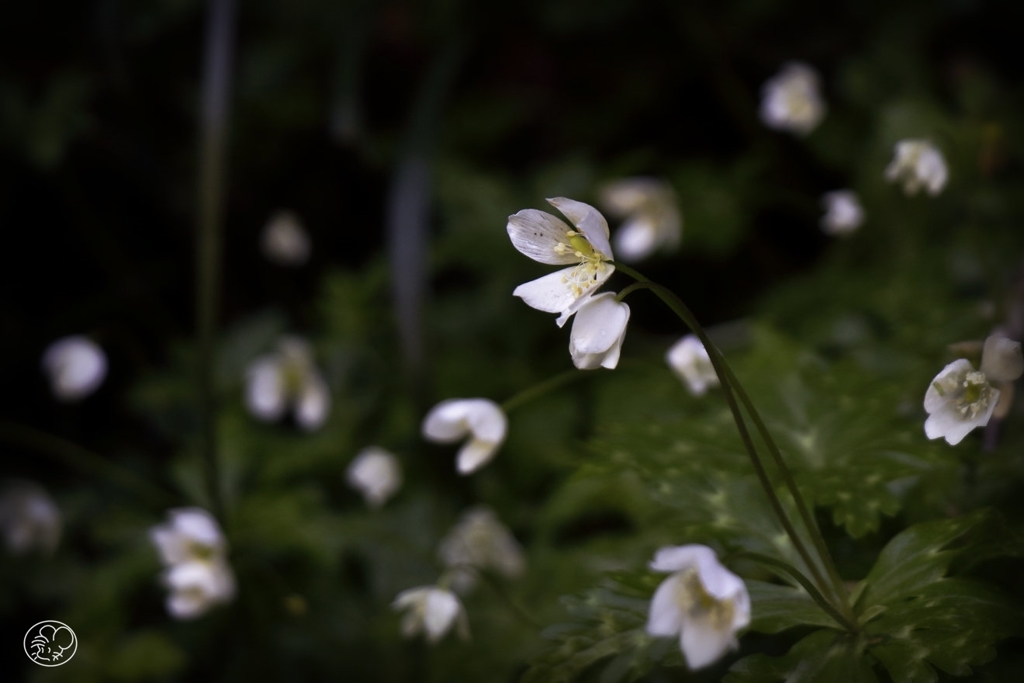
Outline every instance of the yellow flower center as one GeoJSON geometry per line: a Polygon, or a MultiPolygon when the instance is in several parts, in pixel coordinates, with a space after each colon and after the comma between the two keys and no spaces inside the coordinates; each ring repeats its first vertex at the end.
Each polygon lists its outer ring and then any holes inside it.
{"type": "Polygon", "coordinates": [[[691,568],[681,573],[680,581],[676,585],[675,601],[681,611],[710,622],[713,628],[720,631],[730,628],[734,618],[735,608],[732,600],[719,600],[707,592],[696,569],[691,568]]]}
{"type": "Polygon", "coordinates": [[[571,253],[580,260],[579,264],[563,277],[563,281],[570,287],[574,297],[578,298],[598,283],[598,275],[608,267],[606,263],[606,256],[595,250],[583,234],[576,231],[567,231],[566,236],[566,242],[559,242],[554,248],[555,253],[562,255],[571,253]]]}

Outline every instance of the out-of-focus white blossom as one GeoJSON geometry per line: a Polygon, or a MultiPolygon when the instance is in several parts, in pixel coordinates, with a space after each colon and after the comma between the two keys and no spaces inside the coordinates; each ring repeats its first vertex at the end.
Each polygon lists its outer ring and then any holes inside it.
{"type": "Polygon", "coordinates": [[[298,216],[293,211],[281,210],[274,214],[265,226],[261,236],[261,248],[266,258],[273,263],[284,266],[295,267],[303,265],[308,261],[311,251],[311,244],[310,239],[298,216]]]}
{"type": "Polygon", "coordinates": [[[682,230],[682,218],[674,191],[666,182],[650,177],[635,177],[607,183],[600,190],[601,203],[611,215],[626,220],[615,233],[613,239],[614,252],[624,262],[635,262],[646,258],[659,249],[673,250],[679,246],[682,230]]]}
{"type": "Polygon", "coordinates": [[[373,508],[379,508],[398,491],[402,483],[402,472],[397,458],[391,453],[383,448],[372,446],[362,450],[347,467],[346,476],[348,483],[362,494],[367,504],[373,508]]]}
{"type": "Polygon", "coordinates": [[[681,650],[690,669],[694,670],[706,667],[719,659],[729,650],[738,646],[735,634],[750,623],[751,614],[749,594],[743,581],[721,564],[713,550],[702,544],[660,548],[650,566],[653,571],[673,572],[658,588],[652,598],[646,630],[652,636],[679,637],[681,650]]]}
{"type": "Polygon", "coordinates": [[[49,554],[54,552],[59,542],[62,526],[62,518],[59,509],[53,500],[39,485],[26,481],[11,481],[6,484],[0,494],[0,531],[3,535],[8,551],[15,555],[22,555],[37,549],[49,554]]]}
{"type": "Polygon", "coordinates": [[[81,335],[74,335],[59,339],[48,346],[43,355],[41,364],[50,381],[52,392],[57,399],[67,402],[78,401],[92,394],[102,383],[106,377],[108,366],[107,358],[104,352],[95,342],[81,335]]]}
{"type": "Polygon", "coordinates": [[[865,216],[863,208],[856,193],[850,190],[839,190],[823,194],[822,201],[827,213],[821,219],[822,230],[827,234],[835,236],[841,236],[849,234],[855,231],[863,224],[865,216]]]}
{"type": "Polygon", "coordinates": [[[986,338],[982,355],[980,370],[976,370],[967,359],[959,359],[949,364],[934,378],[927,391],[924,400],[924,408],[929,415],[924,426],[926,435],[929,439],[944,438],[951,445],[956,445],[974,428],[987,425],[1000,399],[1001,392],[995,385],[1012,382],[1024,373],[1024,360],[1019,343],[997,335],[986,338]]]}
{"type": "Polygon", "coordinates": [[[615,268],[607,262],[613,259],[609,238],[609,229],[605,218],[591,205],[565,198],[554,198],[546,200],[569,218],[575,229],[553,215],[533,209],[524,209],[508,218],[507,231],[515,248],[535,261],[552,265],[570,265],[568,267],[519,286],[512,293],[522,298],[527,305],[542,311],[559,314],[557,324],[561,327],[586,299],[609,278],[615,268]]]}
{"type": "Polygon", "coordinates": [[[762,87],[761,118],[765,125],[773,129],[790,132],[801,136],[810,133],[822,120],[826,111],[826,106],[819,92],[819,75],[811,66],[801,62],[791,62],[784,65],[780,72],[767,81],[762,87]]]}
{"type": "Polygon", "coordinates": [[[669,349],[666,355],[666,360],[669,366],[686,385],[691,394],[698,396],[704,395],[710,387],[719,385],[719,379],[710,360],[708,353],[704,346],[694,334],[688,334],[669,349]]]}
{"type": "Polygon", "coordinates": [[[525,558],[522,548],[510,532],[490,509],[485,507],[475,507],[464,513],[457,524],[441,542],[438,553],[443,564],[450,569],[449,577],[452,586],[457,592],[465,593],[475,585],[477,578],[474,569],[491,569],[508,578],[517,578],[523,574],[525,567],[525,558]]]}
{"type": "Polygon", "coordinates": [[[578,310],[571,329],[569,348],[574,365],[580,369],[595,369],[599,367],[613,369],[617,366],[631,310],[627,304],[617,301],[615,293],[602,293],[589,298],[578,310]]]}
{"type": "Polygon", "coordinates": [[[948,167],[940,150],[931,141],[920,139],[908,139],[896,143],[894,159],[885,170],[885,177],[888,181],[901,183],[904,191],[908,195],[914,195],[923,188],[932,196],[937,196],[948,182],[948,167]]]}
{"type": "Polygon", "coordinates": [[[176,619],[191,619],[202,615],[216,604],[229,602],[235,595],[235,579],[227,560],[227,543],[215,519],[205,510],[193,507],[168,510],[169,522],[150,529],[150,536],[166,568],[161,577],[164,584],[170,591],[166,603],[168,611],[176,619]]]}
{"type": "Polygon", "coordinates": [[[435,644],[454,627],[460,638],[465,639],[469,637],[468,617],[461,602],[455,594],[449,590],[433,586],[423,586],[404,591],[398,595],[392,604],[393,609],[400,611],[405,610],[401,625],[401,631],[404,637],[411,638],[423,633],[429,643],[435,644]]]}
{"type": "Polygon", "coordinates": [[[326,420],[330,411],[331,399],[327,384],[314,364],[312,351],[308,343],[301,339],[287,336],[279,342],[277,352],[258,357],[248,368],[245,401],[250,412],[256,417],[265,421],[279,420],[288,410],[292,410],[299,426],[308,431],[317,430],[326,420]]]}
{"type": "Polygon", "coordinates": [[[500,406],[487,398],[449,399],[435,405],[423,420],[422,431],[424,438],[437,443],[452,443],[469,437],[457,455],[457,469],[460,474],[468,474],[478,469],[491,460],[505,438],[507,431],[507,419],[500,406]]]}

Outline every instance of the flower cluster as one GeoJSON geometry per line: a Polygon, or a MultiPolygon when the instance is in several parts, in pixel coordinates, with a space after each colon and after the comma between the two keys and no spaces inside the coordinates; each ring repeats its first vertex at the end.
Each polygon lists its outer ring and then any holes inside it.
{"type": "Polygon", "coordinates": [[[393,610],[406,610],[401,622],[401,633],[407,638],[415,637],[422,633],[430,644],[436,644],[454,627],[460,638],[469,639],[469,627],[467,614],[460,600],[452,591],[436,586],[421,586],[401,592],[392,603],[393,610]]]}
{"type": "Polygon", "coordinates": [[[248,409],[257,418],[266,421],[276,421],[291,409],[299,426],[308,431],[317,430],[326,420],[330,411],[331,399],[327,384],[314,364],[312,350],[307,342],[295,337],[285,337],[279,342],[277,352],[261,356],[254,361],[247,370],[245,400],[248,409]]]}
{"type": "Polygon", "coordinates": [[[487,398],[449,399],[438,404],[427,414],[421,426],[424,438],[437,443],[452,443],[470,437],[457,454],[457,469],[460,474],[472,473],[490,461],[506,437],[507,429],[507,419],[500,406],[487,398]]]}
{"type": "Polygon", "coordinates": [[[827,234],[834,236],[845,236],[855,231],[863,224],[865,216],[864,210],[856,193],[850,190],[838,190],[824,194],[821,200],[827,211],[821,220],[821,228],[827,234]]]}
{"type": "Polygon", "coordinates": [[[476,584],[475,570],[491,569],[507,578],[518,578],[525,571],[525,558],[522,548],[511,533],[498,519],[493,511],[485,507],[476,507],[464,512],[458,523],[440,543],[438,554],[443,564],[450,569],[449,576],[451,585],[457,592],[466,593],[476,584]]]}
{"type": "Polygon", "coordinates": [[[366,502],[371,508],[379,508],[400,489],[402,482],[401,466],[395,456],[383,448],[372,446],[362,450],[352,461],[346,471],[346,478],[349,484],[363,495],[366,502]]]}
{"type": "Polygon", "coordinates": [[[678,247],[682,231],[682,220],[675,193],[667,183],[654,178],[640,177],[624,179],[605,184],[599,191],[601,203],[611,215],[626,219],[613,236],[614,252],[625,262],[641,261],[662,248],[668,252],[678,247]]]}
{"type": "Polygon", "coordinates": [[[783,66],[782,70],[763,85],[760,115],[764,124],[770,128],[793,133],[800,136],[809,134],[823,119],[827,108],[820,95],[819,76],[813,68],[803,62],[790,62],[783,66]]]}
{"type": "Polygon", "coordinates": [[[901,183],[904,191],[908,195],[914,195],[923,188],[932,196],[938,195],[948,182],[948,170],[946,162],[940,150],[928,140],[908,139],[896,143],[894,159],[885,170],[885,177],[888,181],[901,183]]]}

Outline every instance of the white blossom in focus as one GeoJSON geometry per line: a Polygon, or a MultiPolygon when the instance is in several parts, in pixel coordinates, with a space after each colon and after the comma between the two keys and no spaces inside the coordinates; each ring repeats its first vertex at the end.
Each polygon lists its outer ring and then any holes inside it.
{"type": "Polygon", "coordinates": [[[789,132],[799,135],[807,135],[818,125],[825,115],[826,106],[819,92],[819,75],[811,66],[801,62],[791,62],[784,65],[780,72],[767,81],[762,87],[762,99],[760,113],[763,123],[770,128],[789,132]]]}
{"type": "Polygon", "coordinates": [[[659,249],[672,250],[678,247],[682,231],[682,219],[674,190],[665,182],[654,178],[636,177],[607,183],[600,190],[601,203],[610,214],[626,220],[615,233],[613,239],[614,250],[618,258],[626,262],[635,262],[646,258],[659,249]]]}
{"type": "Polygon", "coordinates": [[[421,430],[425,439],[438,443],[452,443],[469,437],[457,455],[457,469],[460,474],[468,474],[478,469],[491,460],[505,438],[507,431],[507,419],[501,408],[489,399],[476,398],[472,399],[448,399],[434,406],[424,419],[421,430]]]}
{"type": "Polygon", "coordinates": [[[595,369],[599,367],[613,369],[617,366],[631,310],[627,304],[616,301],[615,293],[603,293],[590,297],[578,310],[571,329],[569,348],[574,365],[580,369],[595,369]]]}
{"type": "Polygon", "coordinates": [[[382,448],[372,446],[362,450],[347,467],[346,476],[348,483],[362,494],[367,504],[373,508],[379,508],[398,491],[402,483],[402,472],[397,458],[390,452],[382,448]]]}
{"type": "Polygon", "coordinates": [[[261,248],[265,257],[271,262],[282,266],[297,267],[303,265],[308,261],[311,251],[311,244],[310,239],[298,216],[294,212],[283,210],[273,215],[265,226],[261,236],[261,248]]]}
{"type": "Polygon", "coordinates": [[[50,555],[54,552],[59,542],[62,526],[62,519],[59,508],[49,495],[39,485],[26,481],[13,481],[6,484],[0,496],[0,529],[9,552],[14,555],[22,555],[38,549],[50,555]]]}
{"type": "Polygon", "coordinates": [[[976,370],[967,359],[959,359],[947,365],[931,382],[924,399],[924,408],[929,415],[924,426],[926,435],[929,439],[944,438],[951,445],[956,445],[974,428],[987,425],[999,403],[1000,391],[995,385],[1012,382],[1024,373],[1024,360],[1019,343],[997,335],[986,338],[982,354],[980,370],[976,370]]]}
{"type": "Polygon", "coordinates": [[[901,183],[905,194],[914,195],[923,188],[932,196],[937,196],[948,182],[948,167],[940,150],[928,140],[908,139],[896,143],[894,159],[885,170],[885,180],[901,183]]]}
{"type": "Polygon", "coordinates": [[[694,334],[688,334],[669,349],[666,355],[666,360],[669,366],[686,385],[692,395],[701,396],[705,394],[710,386],[719,386],[719,379],[710,360],[708,353],[704,346],[694,334]]]}
{"type": "Polygon", "coordinates": [[[650,566],[653,571],[673,572],[658,588],[652,598],[646,630],[652,636],[679,637],[681,649],[688,666],[692,670],[703,668],[718,660],[729,650],[738,646],[735,634],[750,623],[751,613],[749,594],[743,581],[721,564],[713,550],[702,544],[660,548],[650,566]]]}
{"type": "Polygon", "coordinates": [[[257,418],[266,421],[277,421],[289,410],[293,411],[296,420],[300,427],[308,431],[317,430],[326,420],[330,411],[331,399],[328,386],[314,363],[312,350],[306,341],[294,337],[286,337],[279,342],[277,352],[258,357],[247,369],[245,400],[248,409],[257,418]]]}
{"type": "Polygon", "coordinates": [[[70,402],[78,401],[92,394],[102,383],[106,377],[108,366],[106,354],[96,343],[81,335],[74,335],[59,339],[48,346],[43,355],[41,363],[43,370],[48,376],[54,396],[61,401],[70,402]]]}
{"type": "Polygon", "coordinates": [[[229,602],[235,595],[235,579],[227,560],[227,543],[216,520],[205,510],[193,507],[173,509],[168,512],[169,522],[150,529],[150,537],[157,549],[162,562],[166,568],[161,577],[164,584],[170,591],[166,602],[168,611],[176,619],[191,619],[202,615],[216,604],[229,602]]]}
{"type": "Polygon", "coordinates": [[[468,617],[458,597],[452,591],[434,586],[423,586],[404,591],[398,595],[392,604],[393,609],[400,611],[405,610],[401,625],[402,635],[408,639],[423,633],[429,643],[434,644],[441,639],[454,627],[460,638],[465,639],[469,637],[468,617]]]}
{"type": "Polygon", "coordinates": [[[607,263],[613,259],[609,238],[609,229],[605,218],[591,205],[565,198],[554,198],[546,200],[568,217],[574,228],[555,216],[535,209],[524,209],[508,218],[507,231],[515,248],[535,261],[551,265],[564,265],[568,267],[519,286],[512,293],[522,298],[527,305],[542,311],[560,314],[557,323],[560,328],[586,299],[610,277],[615,267],[607,263]]]}
{"type": "Polygon", "coordinates": [[[473,569],[491,569],[508,578],[518,578],[525,571],[525,557],[522,548],[511,533],[498,519],[494,512],[485,507],[475,507],[464,513],[457,524],[440,543],[438,553],[443,564],[451,570],[449,575],[453,589],[460,593],[465,593],[475,585],[477,578],[473,569]]]}
{"type": "Polygon", "coordinates": [[[841,236],[849,234],[855,231],[863,224],[865,216],[864,210],[856,193],[850,190],[837,190],[823,195],[822,202],[827,212],[821,219],[822,230],[827,234],[834,236],[841,236]]]}

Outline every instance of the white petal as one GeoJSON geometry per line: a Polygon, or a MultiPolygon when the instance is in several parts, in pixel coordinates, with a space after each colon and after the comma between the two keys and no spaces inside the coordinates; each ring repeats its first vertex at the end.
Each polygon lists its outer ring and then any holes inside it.
{"type": "Polygon", "coordinates": [[[578,298],[574,293],[569,283],[570,277],[576,267],[571,267],[557,271],[520,285],[513,291],[513,295],[522,298],[527,305],[538,310],[551,313],[561,313],[571,307],[578,298]]]}
{"type": "Polygon", "coordinates": [[[572,248],[560,254],[555,250],[559,244],[568,245],[568,234],[573,229],[560,219],[548,213],[532,209],[524,209],[509,217],[507,227],[507,231],[515,248],[533,260],[550,265],[564,265],[579,262],[572,248]]]}
{"type": "Polygon", "coordinates": [[[576,367],[583,369],[591,369],[601,366],[613,369],[617,364],[630,314],[629,306],[617,301],[613,293],[603,293],[590,298],[577,312],[570,337],[570,352],[576,367]]]}
{"type": "Polygon", "coordinates": [[[80,400],[93,393],[102,383],[106,376],[108,365],[106,355],[98,345],[84,336],[76,335],[57,340],[47,347],[42,358],[42,367],[49,376],[52,391],[59,400],[68,402],[80,400]]]}
{"type": "Polygon", "coordinates": [[[620,260],[630,262],[643,260],[652,254],[660,245],[659,233],[653,221],[648,216],[639,216],[623,224],[616,232],[614,243],[615,253],[620,260]]]}
{"type": "Polygon", "coordinates": [[[600,191],[601,204],[614,215],[623,216],[643,210],[648,204],[659,201],[671,191],[666,184],[656,178],[644,177],[634,177],[611,182],[604,184],[600,191]]]}
{"type": "Polygon", "coordinates": [[[168,513],[174,531],[194,543],[213,548],[219,548],[225,546],[225,539],[215,518],[207,511],[197,507],[171,509],[168,513]]]}
{"type": "Polygon", "coordinates": [[[488,399],[476,398],[474,399],[448,399],[437,404],[425,417],[422,427],[423,436],[428,440],[441,443],[450,443],[460,439],[472,431],[477,437],[493,441],[503,440],[507,429],[507,421],[503,412],[498,404],[488,399]]]}
{"type": "Polygon", "coordinates": [[[586,238],[594,249],[609,259],[614,258],[609,241],[609,230],[607,222],[601,213],[591,205],[563,197],[548,198],[547,201],[567,217],[586,238]]]}
{"type": "Polygon", "coordinates": [[[380,507],[398,491],[402,482],[401,468],[396,457],[384,449],[376,447],[369,447],[360,452],[347,468],[346,477],[349,484],[360,492],[370,507],[380,507]]]}
{"type": "Polygon", "coordinates": [[[1022,353],[1020,343],[998,335],[991,335],[986,339],[982,356],[981,370],[991,382],[1008,382],[1018,379],[1024,372],[1024,357],[1022,353]]]}
{"type": "Polygon", "coordinates": [[[424,623],[428,641],[433,643],[438,641],[451,629],[462,607],[457,597],[452,592],[441,589],[433,589],[427,593],[424,611],[424,623]]]}
{"type": "Polygon", "coordinates": [[[924,400],[924,407],[927,413],[932,413],[941,409],[951,401],[955,392],[962,383],[967,373],[972,372],[974,369],[970,362],[965,359],[957,359],[944,367],[936,376],[929,385],[924,400]]]}
{"type": "Polygon", "coordinates": [[[721,564],[714,552],[709,549],[710,553],[701,553],[697,558],[697,563],[699,580],[708,594],[720,601],[733,600],[736,596],[747,593],[745,585],[742,579],[721,564]]]}
{"type": "Polygon", "coordinates": [[[296,399],[295,416],[299,426],[309,432],[320,428],[326,420],[330,411],[331,399],[329,389],[325,381],[315,370],[311,370],[302,386],[296,399]]]}
{"type": "Polygon", "coordinates": [[[683,588],[679,585],[681,576],[677,573],[669,577],[660,584],[651,601],[646,629],[647,633],[653,636],[661,636],[670,637],[679,633],[683,623],[683,613],[676,598],[678,591],[683,588]]]}
{"type": "Polygon", "coordinates": [[[658,550],[649,566],[652,570],[662,572],[677,572],[692,567],[699,567],[703,561],[717,562],[716,556],[713,550],[706,546],[698,544],[688,544],[690,545],[664,547],[658,550]]]}
{"type": "Polygon", "coordinates": [[[730,649],[738,645],[730,629],[716,630],[710,622],[698,619],[688,619],[683,623],[680,643],[684,656],[690,669],[695,670],[703,668],[713,663],[719,659],[730,649]]]}
{"type": "Polygon", "coordinates": [[[495,442],[476,439],[470,439],[459,451],[456,462],[458,472],[464,475],[472,473],[487,463],[492,459],[499,445],[495,442]]]}
{"type": "Polygon", "coordinates": [[[286,406],[286,399],[284,387],[284,379],[280,361],[276,357],[266,356],[255,361],[249,368],[247,372],[247,382],[245,396],[246,405],[250,412],[259,419],[266,421],[272,421],[280,418],[284,413],[286,406]]]}

